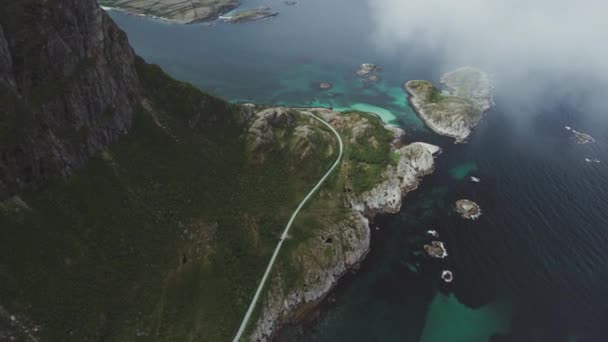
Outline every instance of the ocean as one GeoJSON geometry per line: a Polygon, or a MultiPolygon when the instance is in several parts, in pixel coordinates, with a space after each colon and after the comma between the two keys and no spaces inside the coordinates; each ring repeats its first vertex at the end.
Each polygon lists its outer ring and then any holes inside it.
{"type": "MultiPolygon", "coordinates": [[[[112,18],[126,31],[135,50],[148,61],[159,64],[171,75],[231,101],[294,106],[315,106],[372,111],[380,114],[385,122],[404,128],[407,141],[424,141],[442,146],[434,174],[425,178],[418,190],[407,195],[401,213],[378,217],[372,225],[372,250],[357,273],[345,277],[309,321],[286,327],[276,339],[280,341],[460,341],[465,342],[498,341],[605,341],[608,331],[608,209],[608,125],[605,112],[581,106],[585,99],[584,89],[573,97],[549,89],[533,105],[520,99],[516,93],[500,82],[502,74],[496,73],[495,104],[466,144],[458,145],[429,131],[408,105],[402,83],[412,79],[427,79],[436,82],[443,73],[461,65],[445,65],[429,50],[411,43],[388,50],[378,47],[365,1],[337,1],[306,0],[293,7],[278,1],[265,1],[281,14],[274,19],[239,25],[175,25],[111,11],[112,18]],[[468,197],[480,205],[484,214],[476,221],[463,220],[452,210],[455,200],[468,197]],[[425,256],[422,246],[431,240],[426,230],[437,230],[450,255],[439,261],[425,256]],[[353,72],[365,61],[382,66],[380,83],[366,86],[353,72]],[[597,141],[584,145],[576,144],[566,126],[591,134],[597,141]],[[452,270],[455,280],[447,285],[440,278],[441,270],[452,270]],[[318,90],[318,82],[332,82],[330,91],[318,90]],[[479,177],[480,183],[471,182],[470,176],[479,177]]],[[[257,0],[245,2],[249,8],[263,3],[257,0]]]]}

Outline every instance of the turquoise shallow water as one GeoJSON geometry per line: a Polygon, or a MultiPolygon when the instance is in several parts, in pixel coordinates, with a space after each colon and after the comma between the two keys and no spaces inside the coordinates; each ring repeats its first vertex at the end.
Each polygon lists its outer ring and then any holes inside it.
{"type": "Polygon", "coordinates": [[[400,214],[379,218],[374,223],[371,253],[356,275],[349,276],[327,300],[316,320],[288,328],[278,339],[288,341],[484,341],[493,336],[492,342],[526,341],[570,342],[575,335],[578,342],[603,341],[608,334],[608,310],[604,304],[608,294],[608,210],[608,127],[604,112],[582,112],[576,101],[547,92],[541,107],[518,102],[518,98],[498,86],[495,91],[497,105],[476,130],[467,145],[457,145],[428,131],[409,106],[401,85],[409,79],[436,79],[451,67],[438,64],[434,53],[414,42],[386,51],[377,47],[365,0],[307,0],[292,8],[274,0],[270,4],[282,13],[276,19],[242,25],[170,25],[112,12],[112,16],[127,33],[137,53],[159,65],[174,76],[232,101],[295,106],[324,106],[342,110],[353,109],[374,111],[390,124],[404,128],[408,141],[423,140],[443,147],[433,175],[425,178],[420,188],[407,196],[400,214]],[[441,261],[425,258],[421,246],[429,241],[426,229],[437,229],[451,256],[441,261]],[[482,205],[483,215],[478,221],[464,221],[453,213],[453,202],[460,198],[469,198],[482,205]],[[367,87],[354,73],[360,63],[370,62],[383,66],[380,83],[367,87]],[[562,126],[569,125],[594,135],[596,144],[575,145],[562,126]],[[452,269],[456,280],[447,286],[438,278],[442,269],[452,269]],[[326,80],[334,85],[330,91],[318,90],[318,83],[326,80]],[[602,159],[600,164],[585,163],[585,157],[602,159]],[[468,181],[470,175],[483,179],[479,184],[468,181]]]}
{"type": "Polygon", "coordinates": [[[450,175],[455,179],[459,180],[463,180],[464,179],[474,171],[478,169],[475,163],[464,163],[459,165],[458,165],[450,169],[450,175]]]}
{"type": "Polygon", "coordinates": [[[469,308],[461,303],[452,295],[437,294],[431,303],[427,313],[425,326],[420,339],[421,342],[434,342],[457,341],[480,342],[488,341],[492,336],[501,333],[507,333],[510,329],[510,304],[507,302],[492,302],[483,307],[476,309],[469,308]]]}

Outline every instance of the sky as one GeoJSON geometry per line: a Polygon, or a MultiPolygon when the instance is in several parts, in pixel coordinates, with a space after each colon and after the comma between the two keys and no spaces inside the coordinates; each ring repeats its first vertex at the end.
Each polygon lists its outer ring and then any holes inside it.
{"type": "Polygon", "coordinates": [[[587,104],[608,110],[604,103],[605,92],[608,88],[608,1],[590,0],[573,1],[553,0],[369,0],[368,4],[373,21],[373,36],[379,48],[389,50],[405,45],[431,50],[447,68],[463,65],[475,65],[496,74],[509,90],[523,97],[534,98],[552,86],[556,92],[568,93],[568,88],[584,89],[590,95],[587,104]]]}

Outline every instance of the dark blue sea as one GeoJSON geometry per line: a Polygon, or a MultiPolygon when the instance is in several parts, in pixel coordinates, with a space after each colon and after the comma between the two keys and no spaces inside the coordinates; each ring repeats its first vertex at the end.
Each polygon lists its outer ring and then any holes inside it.
{"type": "MultiPolygon", "coordinates": [[[[386,122],[404,128],[409,141],[426,141],[443,147],[434,174],[424,179],[420,189],[407,195],[400,214],[380,217],[372,224],[372,251],[357,273],[347,276],[310,320],[285,328],[277,339],[281,341],[480,341],[517,341],[608,341],[608,190],[608,113],[599,106],[588,106],[590,95],[605,85],[562,81],[571,75],[530,75],[529,83],[538,82],[541,89],[534,97],[522,96],[522,89],[508,81],[504,71],[486,70],[494,75],[496,104],[466,144],[458,145],[427,130],[411,109],[401,85],[409,79],[426,79],[437,82],[443,73],[462,65],[442,62],[430,48],[405,43],[388,50],[378,46],[364,0],[302,1],[296,6],[288,6],[279,1],[265,1],[281,14],[270,20],[239,25],[174,25],[111,11],[112,18],[126,31],[137,53],[150,62],[157,63],[176,78],[193,83],[204,90],[233,101],[296,106],[323,106],[341,109],[351,108],[378,112],[386,122]],[[450,255],[444,260],[431,260],[424,255],[422,246],[429,241],[428,229],[437,230],[450,255]],[[462,197],[473,200],[481,205],[484,214],[476,221],[463,220],[452,210],[454,202],[462,197]],[[383,66],[380,83],[366,86],[353,73],[365,61],[383,66]],[[576,144],[565,125],[593,135],[595,143],[576,144]],[[440,279],[441,270],[452,270],[455,280],[448,285],[440,279]],[[316,85],[324,80],[334,85],[330,92],[321,92],[316,85]],[[481,179],[480,184],[470,181],[470,175],[481,179]]],[[[479,60],[463,61],[484,68],[479,60]]],[[[262,2],[248,1],[245,6],[253,7],[262,2]]]]}

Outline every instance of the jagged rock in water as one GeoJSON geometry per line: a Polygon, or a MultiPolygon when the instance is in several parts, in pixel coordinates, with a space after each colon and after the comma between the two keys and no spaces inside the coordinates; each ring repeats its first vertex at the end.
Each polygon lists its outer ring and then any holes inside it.
{"type": "Polygon", "coordinates": [[[448,254],[443,242],[439,241],[432,241],[431,244],[426,244],[423,246],[425,250],[428,255],[434,258],[438,258],[442,259],[448,256],[448,254]]]}
{"type": "Polygon", "coordinates": [[[455,209],[463,218],[470,219],[476,219],[480,217],[482,213],[481,209],[478,204],[470,200],[466,199],[462,199],[455,202],[455,209]]]}

